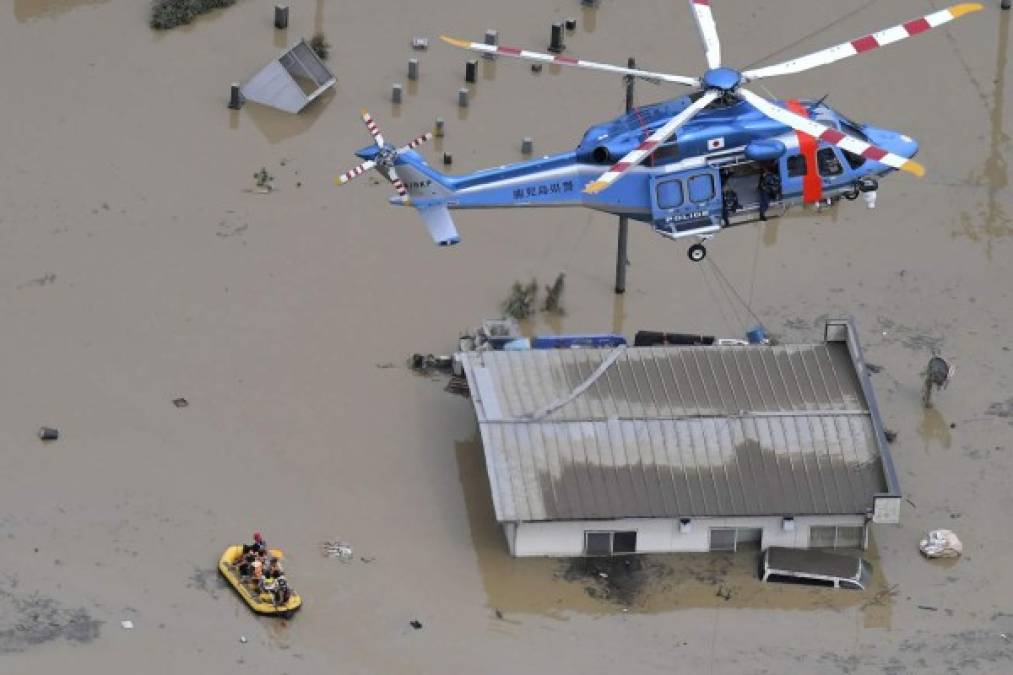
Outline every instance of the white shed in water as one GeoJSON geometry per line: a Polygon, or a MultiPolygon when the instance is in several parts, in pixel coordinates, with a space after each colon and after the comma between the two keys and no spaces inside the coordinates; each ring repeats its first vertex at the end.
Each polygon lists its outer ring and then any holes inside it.
{"type": "Polygon", "coordinates": [[[241,86],[240,91],[245,99],[292,113],[297,113],[335,83],[336,79],[318,56],[312,50],[305,40],[301,41],[264,67],[241,86]]]}
{"type": "Polygon", "coordinates": [[[898,523],[901,494],[855,330],[849,321],[831,321],[826,324],[824,343],[768,346],[700,346],[469,352],[460,354],[479,423],[496,517],[504,529],[510,551],[515,556],[571,556],[628,553],[735,550],[744,543],[797,548],[865,548],[869,522],[898,523]]]}

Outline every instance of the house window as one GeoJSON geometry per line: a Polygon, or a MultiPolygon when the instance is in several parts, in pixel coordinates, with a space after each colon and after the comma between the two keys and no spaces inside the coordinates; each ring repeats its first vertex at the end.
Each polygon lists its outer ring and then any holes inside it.
{"type": "Polygon", "coordinates": [[[737,530],[734,528],[709,528],[710,544],[709,551],[729,551],[734,552],[736,549],[736,536],[737,530]]]}
{"type": "Polygon", "coordinates": [[[627,531],[625,532],[617,532],[613,533],[613,553],[636,553],[637,531],[627,531]]]}
{"type": "Polygon", "coordinates": [[[585,554],[591,556],[602,556],[615,554],[636,553],[637,531],[585,531],[585,554]]]}
{"type": "Polygon", "coordinates": [[[658,207],[661,209],[669,209],[678,207],[683,204],[683,193],[681,181],[677,179],[667,181],[658,183],[656,189],[658,207]]]}
{"type": "Polygon", "coordinates": [[[715,192],[713,177],[709,174],[699,174],[688,179],[688,192],[690,201],[696,203],[704,203],[709,201],[714,198],[715,192]]]}
{"type": "Polygon", "coordinates": [[[787,173],[789,177],[801,177],[806,175],[807,171],[807,164],[803,155],[793,155],[787,159],[787,173]]]}
{"type": "Polygon", "coordinates": [[[855,527],[835,526],[810,526],[809,548],[827,548],[831,549],[848,548],[862,548],[864,543],[864,527],[860,526],[855,527]]]}

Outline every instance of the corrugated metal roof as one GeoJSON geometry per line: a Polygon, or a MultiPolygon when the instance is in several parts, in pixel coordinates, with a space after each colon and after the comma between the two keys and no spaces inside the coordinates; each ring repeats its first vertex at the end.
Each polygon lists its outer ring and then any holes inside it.
{"type": "Polygon", "coordinates": [[[727,347],[682,347],[471,352],[462,355],[481,431],[497,518],[500,522],[590,518],[834,514],[864,513],[873,508],[873,496],[889,491],[877,437],[877,416],[872,414],[847,343],[831,342],[814,345],[727,347]]]}

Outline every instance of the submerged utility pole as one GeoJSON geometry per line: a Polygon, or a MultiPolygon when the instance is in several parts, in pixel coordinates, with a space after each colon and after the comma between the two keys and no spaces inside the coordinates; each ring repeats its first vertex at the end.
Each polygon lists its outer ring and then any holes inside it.
{"type": "MultiPolygon", "coordinates": [[[[627,250],[628,230],[628,217],[620,216],[619,221],[615,289],[615,294],[624,294],[626,284],[626,269],[628,262],[627,250]]],[[[635,80],[633,76],[627,75],[625,77],[626,91],[625,110],[627,114],[633,109],[634,101],[634,86],[635,80]]],[[[635,59],[631,56],[628,60],[628,66],[631,70],[636,67],[635,59]]]]}

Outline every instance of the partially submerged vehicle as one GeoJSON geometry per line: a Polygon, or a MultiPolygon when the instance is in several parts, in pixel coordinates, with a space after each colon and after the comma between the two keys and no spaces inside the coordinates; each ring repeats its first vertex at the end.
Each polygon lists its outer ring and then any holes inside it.
{"type": "Polygon", "coordinates": [[[811,585],[856,590],[864,590],[868,585],[871,575],[871,565],[862,558],[816,550],[812,550],[777,547],[769,547],[760,556],[758,573],[761,581],[811,585]]]}
{"type": "MultiPolygon", "coordinates": [[[[283,603],[278,603],[274,594],[260,586],[258,582],[242,578],[239,572],[239,565],[242,560],[244,552],[242,545],[232,545],[225,549],[219,561],[219,571],[255,613],[263,615],[277,615],[286,618],[290,617],[302,604],[301,598],[294,590],[290,590],[287,600],[283,603]]],[[[284,560],[284,552],[279,549],[269,549],[268,555],[279,560],[284,560]]]]}

